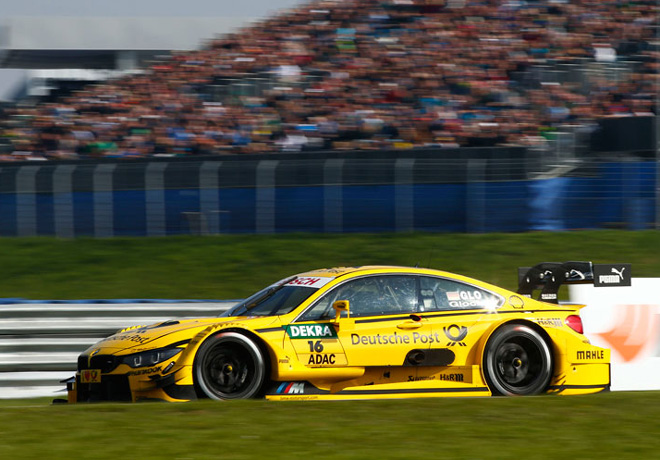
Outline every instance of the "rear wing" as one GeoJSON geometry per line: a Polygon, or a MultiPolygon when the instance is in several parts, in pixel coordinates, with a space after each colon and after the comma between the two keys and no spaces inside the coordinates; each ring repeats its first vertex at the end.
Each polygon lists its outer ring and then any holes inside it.
{"type": "Polygon", "coordinates": [[[553,303],[558,303],[557,293],[560,287],[565,284],[592,284],[597,287],[631,286],[631,264],[592,264],[592,262],[545,262],[532,267],[518,267],[519,284],[517,292],[528,297],[532,297],[534,290],[541,290],[538,300],[553,303]]]}

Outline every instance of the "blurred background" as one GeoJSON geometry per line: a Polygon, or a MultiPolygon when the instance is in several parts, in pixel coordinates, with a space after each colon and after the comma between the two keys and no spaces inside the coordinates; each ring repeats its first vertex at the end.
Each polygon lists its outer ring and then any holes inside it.
{"type": "Polygon", "coordinates": [[[0,19],[0,215],[0,235],[120,236],[228,233],[399,231],[507,232],[596,228],[651,229],[660,226],[657,143],[658,65],[658,7],[656,1],[478,0],[245,1],[236,3],[200,1],[32,2],[5,1],[0,19]]]}

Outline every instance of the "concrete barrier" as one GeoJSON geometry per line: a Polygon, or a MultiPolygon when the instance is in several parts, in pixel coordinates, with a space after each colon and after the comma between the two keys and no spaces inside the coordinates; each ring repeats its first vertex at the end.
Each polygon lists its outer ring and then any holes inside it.
{"type": "Polygon", "coordinates": [[[59,382],[75,374],[78,355],[94,343],[125,327],[151,324],[171,319],[181,319],[216,316],[234,305],[237,301],[151,301],[147,300],[123,301],[90,301],[86,303],[40,302],[17,300],[12,304],[6,299],[0,305],[0,399],[39,397],[65,397],[65,385],[59,382]]]}

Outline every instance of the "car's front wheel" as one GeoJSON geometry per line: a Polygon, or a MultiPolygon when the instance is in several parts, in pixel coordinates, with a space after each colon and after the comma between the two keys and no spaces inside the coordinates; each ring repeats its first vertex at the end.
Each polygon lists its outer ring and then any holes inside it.
{"type": "Polygon", "coordinates": [[[535,329],[523,324],[508,324],[497,329],[489,339],[486,345],[483,362],[486,380],[491,390],[494,395],[534,395],[544,392],[548,387],[553,371],[553,359],[550,347],[545,339],[535,329]]]}
{"type": "Polygon", "coordinates": [[[201,395],[218,400],[251,398],[255,396],[261,388],[266,378],[266,364],[261,350],[248,336],[234,332],[223,332],[210,337],[201,345],[195,358],[194,371],[196,385],[201,395]]]}

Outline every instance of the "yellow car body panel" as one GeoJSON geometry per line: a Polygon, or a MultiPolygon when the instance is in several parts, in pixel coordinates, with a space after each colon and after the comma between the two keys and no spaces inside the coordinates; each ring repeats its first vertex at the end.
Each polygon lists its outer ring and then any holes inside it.
{"type": "Polygon", "coordinates": [[[526,376],[537,370],[536,353],[541,360],[545,345],[530,346],[540,336],[550,352],[550,374],[542,384],[542,392],[561,394],[591,393],[610,389],[609,350],[591,345],[585,336],[568,326],[567,317],[579,315],[580,306],[547,304],[475,279],[431,269],[374,266],[315,270],[272,285],[264,300],[257,297],[253,303],[235,307],[236,316],[174,321],[123,330],[90,347],[79,356],[76,380],[69,385],[69,401],[122,400],[187,401],[199,397],[230,398],[247,376],[260,376],[258,363],[237,369],[241,357],[248,353],[263,357],[264,380],[246,394],[274,400],[377,399],[413,397],[488,396],[492,394],[526,394],[526,376]],[[291,292],[305,299],[271,315],[252,314],[276,296],[270,292],[291,292]],[[335,300],[350,300],[348,315],[331,309],[335,300]],[[359,312],[359,305],[383,305],[383,311],[359,312]],[[505,344],[494,352],[488,342],[505,344]],[[494,385],[493,380],[501,380],[503,385],[494,385]],[[494,361],[489,371],[486,362],[494,361]],[[502,331],[510,330],[511,339],[502,331]]]}

